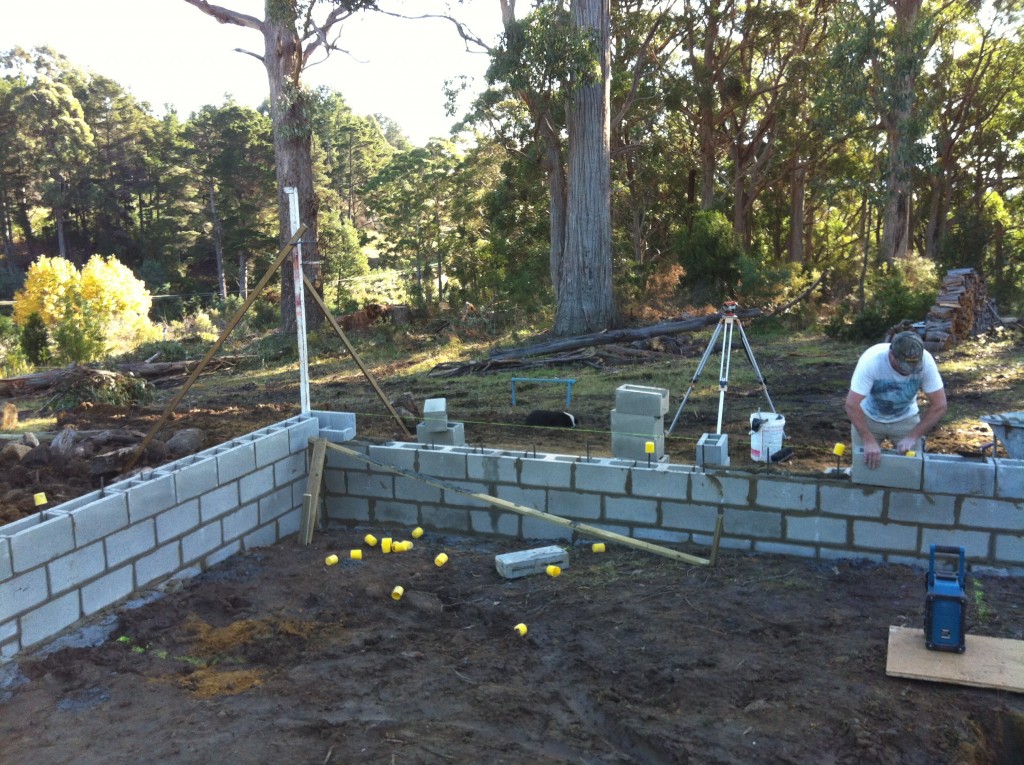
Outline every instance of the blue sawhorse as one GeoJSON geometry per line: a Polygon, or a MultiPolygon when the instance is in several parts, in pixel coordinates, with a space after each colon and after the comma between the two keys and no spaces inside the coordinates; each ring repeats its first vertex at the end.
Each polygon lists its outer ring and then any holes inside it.
{"type": "Polygon", "coordinates": [[[512,406],[516,406],[516,382],[544,383],[560,383],[566,385],[566,407],[570,407],[572,395],[572,387],[577,379],[553,378],[514,377],[511,377],[511,400],[512,406]]]}

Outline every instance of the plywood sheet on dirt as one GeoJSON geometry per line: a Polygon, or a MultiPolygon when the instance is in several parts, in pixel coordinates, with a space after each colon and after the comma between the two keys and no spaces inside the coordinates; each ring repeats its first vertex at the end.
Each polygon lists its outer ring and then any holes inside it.
{"type": "Polygon", "coordinates": [[[923,630],[890,626],[886,670],[886,675],[1024,693],[1024,641],[969,635],[964,636],[966,649],[963,654],[926,649],[923,630]]]}

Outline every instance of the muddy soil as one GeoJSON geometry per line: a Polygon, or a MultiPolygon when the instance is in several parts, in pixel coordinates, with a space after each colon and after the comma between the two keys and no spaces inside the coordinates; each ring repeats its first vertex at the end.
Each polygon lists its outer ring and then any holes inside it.
{"type": "MultiPolygon", "coordinates": [[[[97,644],[99,626],[78,636],[92,643],[23,658],[0,675],[0,760],[19,765],[106,765],[110,763],[437,763],[601,763],[680,764],[812,763],[910,765],[1020,763],[1024,746],[1024,695],[886,677],[887,627],[922,625],[924,574],[908,567],[857,562],[820,562],[723,552],[715,568],[695,567],[612,545],[601,555],[578,543],[561,575],[504,580],[497,573],[493,557],[525,543],[424,535],[411,551],[386,555],[361,543],[365,533],[408,538],[408,528],[352,528],[330,531],[305,549],[288,542],[232,558],[152,602],[121,609],[104,623],[110,634],[97,644]],[[362,546],[365,559],[350,561],[348,551],[362,546]],[[438,569],[433,558],[444,550],[450,562],[438,569]],[[390,595],[396,584],[406,589],[400,601],[390,595]],[[342,558],[336,566],[324,564],[331,552],[342,558]]],[[[972,579],[968,632],[1023,639],[1024,619],[1017,581],[989,577],[972,579]]]]}

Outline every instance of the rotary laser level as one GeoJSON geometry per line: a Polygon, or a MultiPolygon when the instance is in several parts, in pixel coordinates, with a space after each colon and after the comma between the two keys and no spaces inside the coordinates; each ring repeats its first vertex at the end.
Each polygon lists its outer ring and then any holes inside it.
{"type": "Polygon", "coordinates": [[[929,566],[926,584],[925,623],[924,631],[927,649],[963,653],[965,649],[965,619],[967,598],[965,592],[965,551],[963,547],[938,546],[933,544],[930,548],[929,566]],[[936,571],[936,554],[958,556],[958,565],[954,571],[936,571]]]}

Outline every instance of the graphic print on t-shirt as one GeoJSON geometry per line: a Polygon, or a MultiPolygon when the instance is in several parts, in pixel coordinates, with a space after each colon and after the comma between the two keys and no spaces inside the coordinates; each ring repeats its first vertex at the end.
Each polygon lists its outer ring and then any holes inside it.
{"type": "Polygon", "coordinates": [[[915,401],[920,382],[919,377],[910,377],[904,380],[877,380],[873,383],[870,394],[865,400],[865,409],[867,414],[874,419],[881,421],[894,421],[909,416],[911,404],[915,401]]]}

